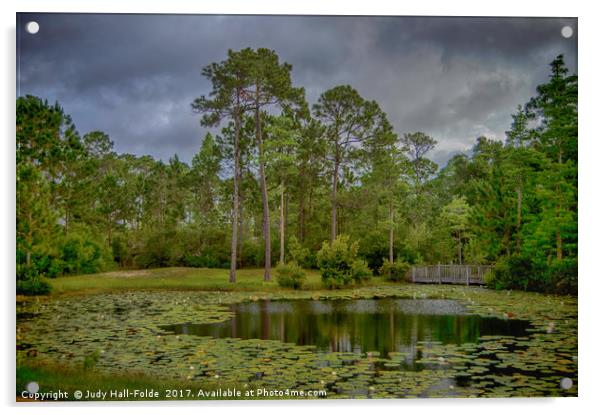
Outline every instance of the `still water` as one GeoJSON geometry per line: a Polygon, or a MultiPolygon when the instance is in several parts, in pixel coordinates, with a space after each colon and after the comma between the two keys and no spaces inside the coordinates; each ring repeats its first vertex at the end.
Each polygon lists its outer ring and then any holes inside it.
{"type": "Polygon", "coordinates": [[[389,352],[401,352],[410,350],[420,343],[428,342],[450,344],[476,343],[484,335],[525,336],[530,323],[524,320],[508,320],[471,314],[458,302],[449,300],[405,299],[369,299],[365,300],[319,300],[263,301],[233,304],[229,308],[234,314],[233,318],[225,322],[209,324],[181,323],[161,327],[166,331],[178,334],[186,334],[219,338],[230,338],[274,340],[301,345],[312,345],[325,352],[354,352],[358,353],[377,352],[385,358],[389,352]]]}

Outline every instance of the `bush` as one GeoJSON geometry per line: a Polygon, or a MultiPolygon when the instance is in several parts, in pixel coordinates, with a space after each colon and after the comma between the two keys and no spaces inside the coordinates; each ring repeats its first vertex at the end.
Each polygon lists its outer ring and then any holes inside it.
{"type": "Polygon", "coordinates": [[[296,237],[293,236],[289,238],[288,248],[289,254],[290,259],[300,265],[309,268],[311,265],[311,257],[309,249],[304,247],[298,240],[296,237]]]}
{"type": "Polygon", "coordinates": [[[64,265],[60,259],[54,258],[47,254],[35,253],[37,254],[32,255],[32,265],[29,267],[35,269],[37,274],[50,278],[54,278],[63,272],[64,265]]]}
{"type": "Polygon", "coordinates": [[[196,254],[185,253],[179,264],[189,267],[204,268],[230,268],[230,252],[219,248],[222,248],[209,246],[201,250],[200,253],[196,254]]]}
{"type": "Polygon", "coordinates": [[[352,263],[351,270],[351,274],[354,281],[360,282],[369,279],[372,275],[372,271],[369,267],[367,262],[363,260],[357,259],[352,263]]]}
{"type": "Polygon", "coordinates": [[[490,287],[496,289],[519,289],[527,291],[533,291],[563,294],[577,294],[577,277],[578,273],[577,258],[567,258],[560,260],[555,260],[548,264],[537,261],[525,255],[516,255],[504,258],[498,262],[492,270],[485,274],[484,279],[485,283],[490,287]]]}
{"type": "Polygon", "coordinates": [[[113,238],[111,246],[113,258],[116,263],[121,267],[123,267],[125,262],[128,255],[127,249],[126,242],[123,237],[118,235],[113,238]]]}
{"type": "Polygon", "coordinates": [[[359,282],[371,276],[371,272],[368,267],[366,262],[357,259],[358,246],[357,242],[349,243],[349,237],[345,235],[340,235],[331,243],[325,241],[317,255],[317,264],[321,272],[323,285],[329,288],[341,288],[354,282],[359,282]]]}
{"type": "Polygon", "coordinates": [[[378,231],[371,231],[362,236],[360,240],[358,254],[365,259],[370,269],[376,274],[383,263],[383,258],[387,256],[389,251],[389,246],[388,237],[382,231],[378,231]]]}
{"type": "Polygon", "coordinates": [[[103,271],[109,268],[113,263],[111,249],[107,246],[105,241],[99,239],[88,230],[80,229],[66,235],[63,240],[58,249],[59,253],[58,260],[54,265],[54,269],[52,273],[57,272],[60,267],[60,273],[67,274],[88,274],[103,271]]]}
{"type": "Polygon", "coordinates": [[[204,268],[222,268],[219,260],[209,255],[194,255],[186,254],[183,259],[183,265],[187,267],[204,268]]]}
{"type": "Polygon", "coordinates": [[[164,267],[176,265],[177,259],[176,257],[178,253],[177,248],[177,242],[178,240],[176,231],[166,230],[168,231],[161,231],[150,234],[144,242],[144,246],[141,252],[136,258],[136,265],[141,268],[149,268],[164,267]]]}
{"type": "Polygon", "coordinates": [[[395,281],[397,282],[405,280],[407,273],[411,266],[407,263],[398,259],[397,261],[391,262],[388,260],[384,260],[383,264],[378,272],[388,281],[395,281]]]}
{"type": "Polygon", "coordinates": [[[16,289],[17,294],[24,295],[42,295],[49,294],[51,290],[50,285],[46,281],[42,281],[38,275],[31,275],[25,279],[21,279],[17,280],[16,289]]]}
{"type": "Polygon", "coordinates": [[[503,258],[498,262],[491,271],[491,275],[486,278],[490,288],[499,289],[516,289],[527,290],[534,285],[535,280],[539,274],[541,276],[541,271],[537,270],[535,265],[531,258],[524,256],[515,255],[509,257],[503,258]]]}
{"type": "Polygon", "coordinates": [[[276,277],[278,285],[282,287],[297,289],[301,288],[305,279],[305,273],[303,270],[296,262],[292,261],[293,262],[279,264],[276,268],[276,277]]]}
{"type": "Polygon", "coordinates": [[[496,288],[495,278],[495,274],[493,270],[488,270],[483,276],[483,280],[486,286],[490,288],[496,288]]]}
{"type": "Polygon", "coordinates": [[[551,265],[548,272],[550,281],[556,293],[577,295],[578,291],[578,263],[577,258],[566,258],[566,259],[554,261],[551,265]]]}
{"type": "MultiPolygon", "coordinates": [[[[241,267],[262,267],[264,263],[264,256],[263,243],[261,240],[253,238],[245,239],[242,245],[242,251],[238,249],[238,256],[242,258],[241,267]]],[[[230,261],[230,246],[227,246],[225,253],[227,258],[225,262],[229,265],[226,266],[229,267],[230,261]]]]}

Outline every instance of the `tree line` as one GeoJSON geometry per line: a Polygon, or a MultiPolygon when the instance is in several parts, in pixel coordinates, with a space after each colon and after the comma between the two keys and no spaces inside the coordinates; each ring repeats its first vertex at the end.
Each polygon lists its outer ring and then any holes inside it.
{"type": "Polygon", "coordinates": [[[376,101],[364,98],[350,85],[338,85],[322,93],[312,106],[306,101],[304,88],[292,84],[292,67],[270,49],[229,51],[225,60],[204,67],[201,75],[210,81],[211,90],[190,103],[203,125],[220,132],[206,134],[190,164],[182,162],[176,154],[166,162],[149,157],[115,153],[110,136],[98,130],[81,135],[61,106],[30,95],[17,98],[17,280],[24,291],[41,285],[40,276],[52,277],[120,268],[182,266],[230,268],[230,281],[234,282],[239,267],[264,267],[264,280],[272,279],[271,265],[294,260],[303,268],[317,267],[324,241],[355,241],[357,254],[375,274],[387,264],[492,263],[497,265],[487,280],[493,287],[576,293],[577,281],[577,77],[569,74],[561,55],[552,62],[549,80],[537,88],[536,95],[514,113],[504,142],[480,136],[469,154],[457,154],[441,170],[428,156],[438,142],[425,132],[397,133],[376,101]]]}

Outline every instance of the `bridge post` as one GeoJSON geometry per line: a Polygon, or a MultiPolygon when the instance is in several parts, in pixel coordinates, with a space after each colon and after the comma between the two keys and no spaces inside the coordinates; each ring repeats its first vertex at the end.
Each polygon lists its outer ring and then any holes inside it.
{"type": "Polygon", "coordinates": [[[440,285],[442,283],[441,270],[441,265],[439,262],[438,267],[438,281],[440,285]]]}
{"type": "Polygon", "coordinates": [[[466,284],[467,286],[470,285],[470,266],[467,266],[466,269],[466,284]]]}
{"type": "Polygon", "coordinates": [[[415,283],[415,268],[413,265],[412,270],[412,282],[415,283]]]}

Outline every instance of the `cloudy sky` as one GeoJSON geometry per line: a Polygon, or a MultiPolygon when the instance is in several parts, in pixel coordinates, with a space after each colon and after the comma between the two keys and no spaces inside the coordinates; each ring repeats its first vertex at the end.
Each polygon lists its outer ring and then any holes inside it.
{"type": "Polygon", "coordinates": [[[32,94],[61,104],[82,134],[94,130],[103,130],[112,137],[117,151],[138,154],[150,154],[165,161],[176,152],[184,162],[190,161],[205,133],[190,105],[194,98],[209,93],[209,84],[200,74],[201,68],[209,63],[223,60],[228,49],[268,47],[293,66],[293,83],[306,88],[308,100],[312,105],[323,91],[339,84],[351,84],[364,98],[377,100],[399,133],[424,131],[440,142],[429,156],[442,165],[454,153],[468,151],[478,136],[503,139],[515,108],[534,95],[536,86],[547,80],[550,61],[562,53],[571,72],[577,73],[577,20],[569,18],[470,18],[402,17],[124,15],[40,14],[19,14],[17,21],[18,64],[17,95],[32,94]],[[40,29],[35,36],[26,32],[25,26],[28,21],[38,21],[40,29]],[[571,38],[562,37],[561,31],[566,25],[574,29],[571,38]]]}

